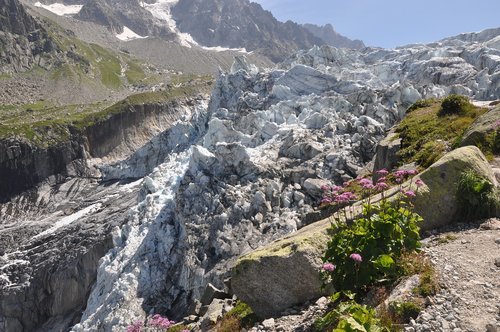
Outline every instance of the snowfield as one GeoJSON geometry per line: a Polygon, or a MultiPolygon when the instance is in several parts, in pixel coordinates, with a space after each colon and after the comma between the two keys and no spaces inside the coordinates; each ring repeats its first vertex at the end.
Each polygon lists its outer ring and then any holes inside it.
{"type": "Polygon", "coordinates": [[[124,26],[123,32],[119,34],[116,35],[116,38],[120,39],[118,40],[127,41],[137,39],[144,39],[149,37],[147,36],[141,36],[136,33],[130,29],[128,27],[124,26]]]}
{"type": "Polygon", "coordinates": [[[59,16],[74,15],[75,15],[79,13],[83,6],[84,5],[67,5],[60,3],[54,3],[49,5],[45,5],[40,2],[36,2],[34,5],[37,7],[42,8],[51,12],[59,16]]]}

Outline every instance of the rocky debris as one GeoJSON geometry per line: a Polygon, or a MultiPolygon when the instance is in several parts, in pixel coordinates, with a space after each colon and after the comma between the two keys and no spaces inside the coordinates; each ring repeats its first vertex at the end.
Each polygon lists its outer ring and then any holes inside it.
{"type": "Polygon", "coordinates": [[[252,332],[273,332],[277,331],[284,332],[303,332],[310,331],[313,324],[316,319],[323,316],[328,310],[330,301],[326,297],[322,297],[314,301],[305,303],[304,305],[291,307],[287,309],[275,317],[264,320],[247,331],[252,332]]]}
{"type": "MultiPolygon", "coordinates": [[[[308,301],[322,294],[319,272],[321,264],[321,259],[327,244],[330,225],[330,219],[326,219],[305,227],[297,232],[240,257],[232,271],[232,288],[234,293],[245,302],[250,305],[257,314],[262,317],[270,317],[291,306],[308,301]]],[[[423,216],[424,224],[420,226],[425,230],[447,225],[455,221],[458,208],[455,187],[461,173],[465,169],[472,168],[485,177],[491,179],[491,169],[487,161],[478,148],[470,146],[457,149],[449,153],[418,176],[424,181],[425,185],[420,188],[414,203],[416,212],[423,216]]],[[[394,187],[383,194],[391,201],[400,189],[394,187]]],[[[354,215],[360,214],[362,202],[355,203],[354,215]]],[[[381,194],[370,199],[374,203],[381,199],[381,194]]],[[[409,180],[402,187],[407,188],[413,180],[409,180]]]]}
{"type": "Polygon", "coordinates": [[[469,331],[474,332],[493,331],[500,328],[500,286],[498,277],[499,269],[495,264],[496,255],[500,249],[495,240],[500,234],[499,230],[486,230],[472,229],[459,231],[455,228],[450,234],[457,238],[441,245],[431,241],[433,237],[423,241],[429,244],[423,249],[431,259],[438,273],[442,290],[435,296],[428,299],[430,305],[404,330],[417,332],[430,331],[469,331]]]}
{"type": "Polygon", "coordinates": [[[391,303],[400,303],[407,302],[414,297],[413,290],[420,285],[420,276],[417,274],[405,279],[398,283],[398,284],[391,292],[389,296],[383,303],[386,308],[390,308],[391,303]]]}

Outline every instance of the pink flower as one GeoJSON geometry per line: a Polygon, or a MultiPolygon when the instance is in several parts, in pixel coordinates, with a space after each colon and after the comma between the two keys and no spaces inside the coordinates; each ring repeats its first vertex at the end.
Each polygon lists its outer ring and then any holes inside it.
{"type": "Polygon", "coordinates": [[[187,329],[185,329],[180,332],[191,332],[187,329]]]}
{"type": "Polygon", "coordinates": [[[329,191],[331,187],[328,185],[322,185],[321,188],[322,191],[329,191]]]}
{"type": "Polygon", "coordinates": [[[144,322],[140,320],[138,320],[131,325],[127,327],[126,332],[141,332],[141,328],[144,326],[144,322]]]}
{"type": "Polygon", "coordinates": [[[500,120],[499,120],[495,122],[493,126],[494,129],[500,128],[500,120]]]}
{"type": "Polygon", "coordinates": [[[382,170],[378,170],[376,173],[379,175],[386,176],[389,172],[385,169],[380,169],[382,170]]]}
{"type": "Polygon", "coordinates": [[[332,192],[338,192],[343,189],[343,187],[334,185],[334,186],[331,187],[332,192]]]}
{"type": "Polygon", "coordinates": [[[174,321],[170,321],[169,319],[158,314],[157,314],[153,316],[151,321],[149,322],[149,326],[155,327],[163,329],[167,329],[176,323],[174,321]]]}
{"type": "Polygon", "coordinates": [[[407,173],[409,175],[414,175],[418,174],[418,171],[414,169],[412,170],[408,170],[407,173]]]}
{"type": "Polygon", "coordinates": [[[332,199],[330,197],[326,197],[322,199],[320,203],[321,204],[328,204],[332,203],[332,199]]]}
{"type": "Polygon", "coordinates": [[[370,180],[366,178],[362,178],[364,179],[359,180],[360,185],[365,189],[373,189],[373,182],[370,180]]]}
{"type": "Polygon", "coordinates": [[[404,170],[398,170],[394,172],[394,175],[397,179],[401,179],[407,176],[408,175],[408,171],[404,170]]]}
{"type": "Polygon", "coordinates": [[[323,270],[330,272],[333,272],[335,270],[336,266],[334,264],[330,263],[326,263],[322,265],[323,270]]]}
{"type": "Polygon", "coordinates": [[[378,191],[382,191],[387,189],[390,187],[384,182],[378,182],[376,186],[375,187],[376,190],[378,191]]]}
{"type": "Polygon", "coordinates": [[[383,182],[387,182],[387,178],[386,177],[382,177],[376,181],[378,182],[376,183],[383,182]]]}
{"type": "Polygon", "coordinates": [[[415,192],[410,190],[406,191],[403,191],[403,194],[409,198],[412,198],[416,196],[415,192]]]}
{"type": "Polygon", "coordinates": [[[362,258],[360,254],[354,253],[350,255],[350,258],[356,262],[356,263],[360,263],[362,262],[362,258]]]}
{"type": "Polygon", "coordinates": [[[420,187],[424,185],[425,184],[421,179],[417,179],[415,182],[415,185],[418,187],[420,187]]]}

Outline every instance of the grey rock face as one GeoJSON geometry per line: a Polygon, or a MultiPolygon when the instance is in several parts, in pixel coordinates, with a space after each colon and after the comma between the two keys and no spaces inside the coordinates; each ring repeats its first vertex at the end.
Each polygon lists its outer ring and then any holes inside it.
{"type": "Polygon", "coordinates": [[[323,40],[326,44],[337,47],[341,47],[355,49],[360,49],[366,46],[364,44],[361,40],[352,40],[336,32],[331,24],[327,24],[323,26],[319,26],[314,24],[304,24],[303,27],[310,31],[314,35],[319,38],[323,40]]]}
{"type": "Polygon", "coordinates": [[[263,10],[259,4],[244,0],[180,0],[172,10],[180,31],[190,33],[198,43],[207,46],[222,46],[234,48],[244,48],[248,51],[258,50],[274,61],[281,61],[289,54],[299,49],[309,48],[316,44],[320,45],[326,43],[321,39],[315,36],[306,29],[299,25],[290,21],[283,23],[276,20],[270,12],[263,10]]]}
{"type": "Polygon", "coordinates": [[[390,170],[394,168],[399,162],[399,158],[397,154],[401,148],[401,139],[397,137],[397,134],[393,133],[389,133],[378,145],[376,149],[376,153],[374,165],[373,170],[375,172],[382,169],[390,170]]]}
{"type": "Polygon", "coordinates": [[[52,41],[45,29],[32,17],[27,13],[21,3],[17,0],[2,0],[0,3],[0,72],[12,73],[13,72],[22,72],[31,68],[36,64],[43,65],[47,62],[51,52],[55,52],[57,48],[56,44],[52,41]]]}

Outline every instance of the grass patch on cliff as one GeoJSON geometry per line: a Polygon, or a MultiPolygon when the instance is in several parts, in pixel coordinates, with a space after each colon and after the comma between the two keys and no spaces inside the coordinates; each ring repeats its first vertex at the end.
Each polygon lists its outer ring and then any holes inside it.
{"type": "Polygon", "coordinates": [[[238,301],[235,307],[226,314],[224,316],[220,322],[215,326],[213,330],[219,332],[230,332],[239,331],[243,328],[247,329],[252,327],[255,323],[259,321],[258,317],[254,314],[251,308],[245,303],[241,301],[238,301]]]}
{"type": "Polygon", "coordinates": [[[453,113],[446,108],[447,111],[443,113],[442,108],[442,101],[431,99],[433,100],[422,101],[414,106],[410,107],[410,111],[397,128],[396,131],[402,140],[401,149],[398,153],[401,159],[401,164],[406,164],[414,162],[425,168],[431,165],[447,152],[458,146],[465,131],[469,128],[476,118],[485,113],[487,109],[476,107],[471,104],[464,105],[459,111],[453,113]]]}
{"type": "Polygon", "coordinates": [[[146,73],[145,75],[144,71],[140,65],[136,62],[132,61],[128,61],[127,64],[127,70],[125,71],[125,75],[129,84],[134,84],[138,83],[142,81],[146,78],[146,73]]]}
{"type": "Polygon", "coordinates": [[[197,85],[187,85],[156,92],[149,92],[132,95],[119,102],[112,104],[106,101],[83,105],[54,105],[46,100],[31,104],[19,105],[0,105],[0,139],[14,137],[30,141],[38,146],[46,147],[69,139],[72,131],[82,131],[91,126],[107,119],[114,114],[131,111],[136,105],[155,104],[163,104],[175,100],[189,97],[201,92],[208,92],[210,88],[209,82],[203,81],[197,85]]]}

